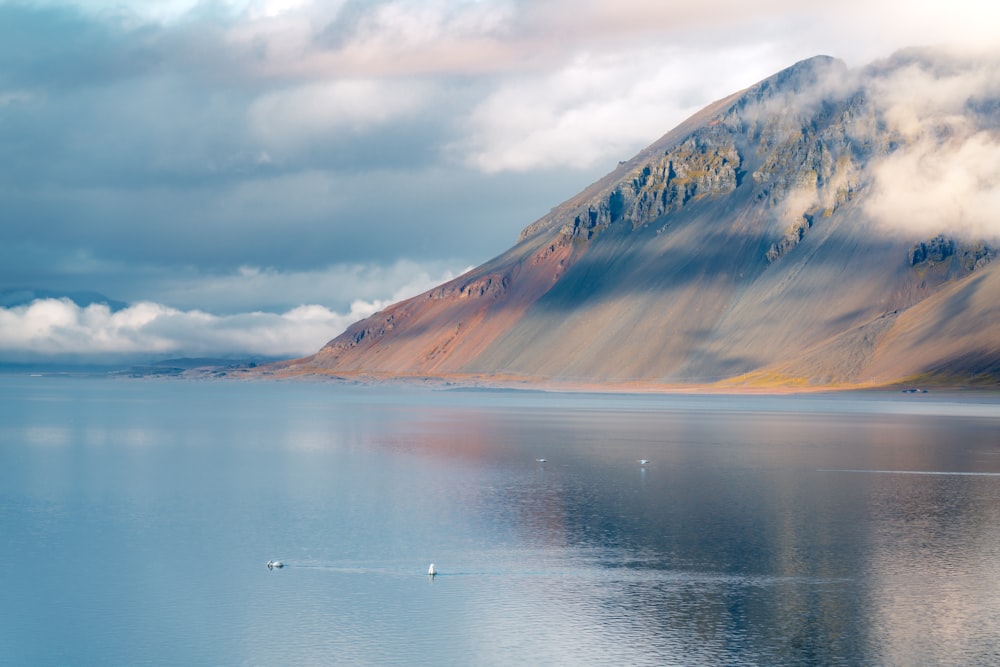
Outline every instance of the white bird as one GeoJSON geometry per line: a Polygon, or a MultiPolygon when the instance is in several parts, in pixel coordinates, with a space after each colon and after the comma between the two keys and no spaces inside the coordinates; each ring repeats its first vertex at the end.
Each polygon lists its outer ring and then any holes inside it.
{"type": "Polygon", "coordinates": [[[432,577],[436,576],[437,572],[433,563],[431,563],[428,570],[428,575],[432,577]]]}
{"type": "Polygon", "coordinates": [[[647,459],[641,459],[637,461],[641,464],[640,465],[644,466],[650,461],[647,459]]]}
{"type": "Polygon", "coordinates": [[[536,462],[543,463],[547,462],[547,459],[545,458],[538,458],[537,457],[536,462]]]}
{"type": "Polygon", "coordinates": [[[279,569],[284,567],[284,564],[280,561],[269,560],[267,564],[268,569],[273,569],[277,568],[279,569]]]}

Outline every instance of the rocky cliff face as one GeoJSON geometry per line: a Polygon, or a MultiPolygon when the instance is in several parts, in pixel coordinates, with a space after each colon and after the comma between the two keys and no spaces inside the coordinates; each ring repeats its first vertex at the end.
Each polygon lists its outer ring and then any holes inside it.
{"type": "Polygon", "coordinates": [[[745,91],[726,109],[665,150],[645,152],[640,158],[630,161],[616,182],[581,204],[531,225],[522,232],[521,241],[558,221],[561,235],[589,239],[615,224],[626,224],[633,229],[653,223],[695,201],[722,198],[735,192],[749,172],[755,197],[773,207],[782,204],[793,194],[804,191],[814,192],[812,204],[785,234],[800,239],[818,212],[828,217],[841,204],[849,200],[858,184],[859,164],[863,164],[875,153],[889,151],[888,140],[878,140],[878,122],[871,105],[866,104],[864,92],[859,87],[841,99],[818,98],[820,88],[832,77],[848,77],[842,62],[821,56],[796,65],[745,91]]]}
{"type": "MultiPolygon", "coordinates": [[[[927,128],[901,123],[899,101],[884,92],[903,73],[914,76],[939,66],[933,58],[911,52],[855,72],[827,56],[804,61],[706,108],[544,218],[526,227],[515,247],[466,275],[355,324],[312,357],[281,365],[282,373],[362,373],[394,375],[482,375],[585,382],[888,382],[940,368],[931,337],[919,344],[911,339],[909,361],[889,364],[886,349],[904,312],[976,275],[994,271],[995,240],[981,227],[978,238],[951,228],[948,212],[942,213],[939,232],[884,225],[895,209],[869,205],[876,196],[886,201],[888,179],[878,166],[914,147],[947,146],[962,137],[992,136],[1000,126],[1000,95],[981,90],[960,101],[960,124],[953,113],[927,128]]],[[[1000,358],[1000,338],[968,333],[978,359],[1000,358]]]]}

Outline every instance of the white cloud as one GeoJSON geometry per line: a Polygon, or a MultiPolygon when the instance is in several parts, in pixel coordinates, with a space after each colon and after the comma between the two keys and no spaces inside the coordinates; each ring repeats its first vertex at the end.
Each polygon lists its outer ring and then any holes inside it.
{"type": "Polygon", "coordinates": [[[968,108],[978,100],[995,105],[1000,93],[1000,58],[979,56],[975,58],[936,53],[925,55],[916,63],[874,80],[871,84],[871,98],[881,105],[890,130],[903,142],[901,147],[875,163],[872,169],[872,195],[865,208],[886,229],[920,237],[946,233],[973,239],[1000,238],[1000,218],[995,214],[1000,207],[1000,131],[990,117],[978,119],[968,108]]]}
{"type": "Polygon", "coordinates": [[[476,107],[466,121],[466,137],[450,146],[450,150],[470,165],[485,172],[520,171],[551,167],[584,167],[626,159],[709,102],[751,84],[787,64],[766,45],[746,52],[748,66],[736,72],[725,65],[735,54],[724,51],[691,53],[687,60],[676,47],[638,48],[600,55],[582,55],[556,72],[508,79],[476,107]]]}
{"type": "Polygon", "coordinates": [[[970,57],[957,55],[952,51],[926,51],[916,62],[894,71],[888,76],[875,77],[869,84],[870,97],[882,107],[890,130],[899,133],[908,140],[921,140],[934,133],[964,131],[966,105],[970,99],[1000,95],[1000,58],[993,56],[970,57]]]}
{"type": "Polygon", "coordinates": [[[221,356],[255,355],[293,357],[314,352],[354,321],[370,314],[383,304],[357,301],[348,313],[338,313],[316,305],[302,306],[281,314],[257,312],[220,316],[196,310],[182,311],[151,302],[141,302],[114,313],[102,303],[82,308],[66,299],[41,299],[24,306],[0,310],[0,357],[10,362],[38,356],[116,358],[144,355],[221,356]]]}
{"type": "Polygon", "coordinates": [[[315,352],[350,325],[396,302],[415,295],[454,276],[449,272],[435,276],[407,262],[393,267],[341,267],[328,274],[306,272],[287,276],[271,269],[247,267],[213,285],[211,281],[200,282],[198,289],[218,290],[222,295],[240,291],[273,292],[311,281],[356,280],[379,280],[373,289],[387,295],[383,298],[354,299],[342,313],[317,304],[299,306],[280,313],[253,311],[221,315],[198,309],[180,309],[144,300],[115,312],[102,303],[81,307],[67,299],[37,299],[28,304],[11,308],[0,308],[0,359],[17,362],[42,356],[109,359],[143,356],[242,356],[297,357],[315,352]]]}
{"type": "Polygon", "coordinates": [[[895,153],[876,166],[873,173],[875,190],[866,208],[885,228],[921,238],[943,233],[955,234],[967,239],[1000,238],[1000,218],[996,215],[1000,207],[1000,137],[994,133],[978,132],[968,136],[941,142],[924,140],[895,153]]]}
{"type": "Polygon", "coordinates": [[[248,17],[253,20],[262,19],[272,19],[281,15],[306,7],[312,4],[311,0],[250,0],[245,3],[245,12],[248,17]]]}
{"type": "Polygon", "coordinates": [[[426,105],[431,96],[431,91],[421,83],[404,81],[390,82],[367,79],[353,79],[322,82],[266,93],[252,103],[247,112],[250,130],[254,138],[269,147],[286,148],[300,148],[322,140],[326,135],[337,132],[364,132],[417,111],[426,105]]]}
{"type": "MultiPolygon", "coordinates": [[[[705,0],[696,4],[647,0],[563,0],[458,2],[445,0],[385,0],[368,4],[304,2],[263,22],[256,18],[267,14],[246,11],[249,20],[233,24],[228,34],[234,45],[265,45],[266,57],[256,64],[270,75],[328,77],[519,73],[552,71],[581,56],[669,44],[690,50],[676,55],[687,65],[695,64],[702,55],[721,50],[736,54],[764,43],[779,47],[788,57],[803,57],[825,51],[860,63],[909,45],[956,43],[989,47],[995,43],[1000,10],[976,0],[954,0],[943,13],[938,3],[894,0],[878,3],[848,0],[833,4],[804,3],[793,0],[762,0],[751,4],[740,0],[705,0]]],[[[734,70],[746,65],[753,55],[730,60],[734,70]]]]}
{"type": "Polygon", "coordinates": [[[448,0],[427,0],[417,3],[409,0],[376,4],[361,23],[357,36],[367,49],[374,51],[391,51],[425,48],[436,43],[454,44],[462,40],[477,41],[486,36],[495,35],[515,16],[508,2],[490,2],[458,3],[448,0]]]}

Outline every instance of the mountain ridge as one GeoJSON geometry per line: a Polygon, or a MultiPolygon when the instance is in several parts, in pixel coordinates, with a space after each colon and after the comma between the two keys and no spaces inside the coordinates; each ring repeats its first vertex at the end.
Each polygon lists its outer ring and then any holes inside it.
{"type": "MultiPolygon", "coordinates": [[[[466,274],[354,324],[312,356],[268,367],[267,372],[280,375],[413,376],[520,378],[549,382],[825,386],[889,384],[916,377],[954,378],[972,372],[992,378],[1000,344],[982,331],[983,322],[1000,323],[989,299],[1000,292],[991,244],[947,234],[884,233],[869,204],[882,191],[877,167],[915,142],[892,125],[892,117],[872,91],[888,78],[922,65],[917,52],[856,71],[828,56],[811,57],[706,107],[523,230],[515,246],[466,274]],[[963,343],[956,346],[935,342],[934,328],[963,343]],[[951,373],[974,358],[973,368],[951,373]]],[[[984,133],[999,118],[988,102],[968,120],[984,133]]]]}

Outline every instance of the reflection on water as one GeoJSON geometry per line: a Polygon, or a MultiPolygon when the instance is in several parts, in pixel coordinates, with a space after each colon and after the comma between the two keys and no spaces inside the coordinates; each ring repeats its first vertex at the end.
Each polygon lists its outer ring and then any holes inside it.
{"type": "Polygon", "coordinates": [[[0,522],[10,564],[0,606],[0,662],[19,664],[645,664],[987,664],[1000,660],[995,637],[1000,636],[1000,529],[1000,404],[993,398],[910,396],[764,397],[558,395],[514,392],[441,392],[299,384],[184,383],[0,377],[0,522]],[[287,563],[281,570],[264,567],[272,557],[287,563]],[[441,574],[426,576],[431,561],[441,574]]]}

